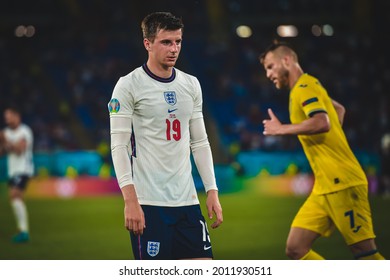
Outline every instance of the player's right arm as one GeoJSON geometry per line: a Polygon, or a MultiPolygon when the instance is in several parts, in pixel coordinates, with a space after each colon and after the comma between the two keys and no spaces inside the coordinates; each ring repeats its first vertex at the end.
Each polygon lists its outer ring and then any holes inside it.
{"type": "Polygon", "coordinates": [[[323,112],[320,112],[303,121],[299,123],[293,124],[282,124],[272,110],[268,108],[268,112],[270,119],[263,120],[264,130],[263,134],[266,135],[309,135],[323,133],[330,131],[330,122],[327,113],[323,112]]]}
{"type": "Polygon", "coordinates": [[[136,234],[143,234],[143,230],[145,226],[145,220],[143,211],[139,203],[133,181],[132,167],[129,153],[130,149],[130,143],[132,122],[133,102],[132,97],[129,91],[127,82],[121,78],[116,85],[113,92],[112,98],[109,103],[110,119],[111,151],[115,171],[119,186],[121,189],[125,205],[124,210],[125,227],[136,234]]]}
{"type": "Polygon", "coordinates": [[[145,227],[145,220],[143,211],[138,201],[135,189],[133,184],[122,187],[121,189],[125,205],[124,209],[125,225],[126,229],[130,231],[137,235],[142,235],[145,227]]]}
{"type": "Polygon", "coordinates": [[[145,226],[145,219],[144,214],[138,200],[133,181],[133,177],[129,153],[129,149],[131,132],[131,118],[126,116],[111,116],[110,118],[111,146],[111,153],[115,171],[119,186],[121,189],[125,206],[124,212],[125,220],[125,227],[129,230],[134,232],[134,234],[143,234],[143,230],[145,226]]]}
{"type": "Polygon", "coordinates": [[[346,111],[344,106],[339,103],[336,101],[332,99],[333,100],[331,100],[334,107],[338,116],[339,121],[342,126],[343,124],[344,116],[346,111]]]}
{"type": "Polygon", "coordinates": [[[131,130],[131,117],[112,116],[111,114],[110,120],[111,142],[111,153],[118,183],[121,189],[125,205],[124,210],[125,226],[129,231],[133,231],[136,234],[143,234],[143,230],[145,226],[145,221],[144,214],[138,200],[132,177],[130,158],[128,152],[129,150],[131,130]]]}

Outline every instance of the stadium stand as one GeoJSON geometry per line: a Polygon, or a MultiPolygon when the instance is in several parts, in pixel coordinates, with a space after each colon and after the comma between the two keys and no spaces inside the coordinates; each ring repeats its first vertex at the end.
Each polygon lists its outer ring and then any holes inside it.
{"type": "MultiPolygon", "coordinates": [[[[389,129],[389,99],[387,91],[390,85],[390,70],[386,67],[387,51],[377,38],[381,38],[380,27],[387,22],[383,13],[386,3],[365,1],[309,1],[265,1],[164,1],[149,1],[147,6],[135,1],[55,1],[48,2],[39,0],[20,5],[16,2],[1,10],[0,65],[0,82],[1,110],[11,101],[22,106],[25,121],[33,128],[35,135],[35,150],[39,152],[95,150],[103,143],[107,145],[109,140],[107,104],[118,77],[127,74],[129,70],[143,63],[146,56],[142,43],[139,25],[142,18],[146,13],[156,10],[169,10],[182,16],[185,24],[184,45],[179,68],[198,77],[203,87],[208,126],[216,127],[217,133],[209,132],[217,164],[226,164],[237,159],[240,152],[284,151],[289,152],[301,150],[296,138],[262,137],[262,120],[267,117],[266,109],[270,106],[283,121],[288,122],[287,107],[288,99],[284,93],[277,93],[270,82],[265,79],[258,57],[261,51],[276,37],[276,25],[286,22],[296,25],[300,29],[299,37],[286,39],[298,48],[304,70],[318,76],[334,99],[346,105],[345,131],[353,149],[378,153],[381,136],[389,129]],[[330,19],[335,29],[334,36],[312,36],[310,29],[313,24],[326,24],[330,19]],[[30,38],[14,36],[14,30],[18,24],[30,24],[35,26],[36,34],[30,38]],[[252,27],[253,36],[249,38],[236,37],[235,28],[240,24],[246,24],[252,27]]],[[[103,156],[105,161],[109,161],[107,150],[103,156]]]]}

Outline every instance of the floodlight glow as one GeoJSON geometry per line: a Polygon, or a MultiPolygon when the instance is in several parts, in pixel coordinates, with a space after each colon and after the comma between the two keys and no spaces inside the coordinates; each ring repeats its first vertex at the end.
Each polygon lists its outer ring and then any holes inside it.
{"type": "Polygon", "coordinates": [[[20,25],[16,27],[15,30],[15,36],[18,37],[23,37],[25,35],[26,31],[26,27],[22,25],[20,25]]]}
{"type": "Polygon", "coordinates": [[[281,25],[277,27],[277,32],[280,37],[296,37],[298,34],[298,30],[296,26],[292,25],[281,25]]]}
{"type": "Polygon", "coordinates": [[[322,30],[324,34],[324,35],[329,36],[333,36],[334,32],[334,30],[332,26],[328,24],[327,24],[323,26],[322,30]]]}
{"type": "Polygon", "coordinates": [[[313,35],[317,37],[321,36],[322,32],[322,30],[320,26],[318,25],[313,25],[311,29],[313,35]]]}
{"type": "Polygon", "coordinates": [[[30,25],[26,27],[25,36],[27,37],[31,37],[35,35],[35,27],[31,25],[30,25]]]}
{"type": "Polygon", "coordinates": [[[236,28],[236,33],[239,37],[243,38],[247,38],[251,36],[252,35],[252,31],[250,27],[245,25],[241,25],[236,28]]]}

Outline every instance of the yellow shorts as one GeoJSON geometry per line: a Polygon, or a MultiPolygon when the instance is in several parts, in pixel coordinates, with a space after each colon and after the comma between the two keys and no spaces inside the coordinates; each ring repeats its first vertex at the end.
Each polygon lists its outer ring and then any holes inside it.
{"type": "Polygon", "coordinates": [[[368,188],[365,184],[364,186],[351,187],[337,192],[321,195],[311,194],[307,199],[298,212],[293,221],[291,227],[297,227],[307,229],[318,233],[323,236],[329,237],[336,227],[345,239],[348,246],[364,240],[375,238],[372,222],[371,212],[368,197],[368,188]]]}

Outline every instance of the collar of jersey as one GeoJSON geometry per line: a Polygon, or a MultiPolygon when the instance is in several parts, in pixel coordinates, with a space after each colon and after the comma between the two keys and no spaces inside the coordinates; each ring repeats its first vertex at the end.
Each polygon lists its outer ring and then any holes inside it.
{"type": "Polygon", "coordinates": [[[171,82],[175,79],[176,73],[175,68],[172,69],[172,75],[168,78],[162,78],[152,73],[145,63],[145,64],[142,65],[143,70],[147,73],[147,75],[156,80],[160,82],[167,83],[171,82]]]}

